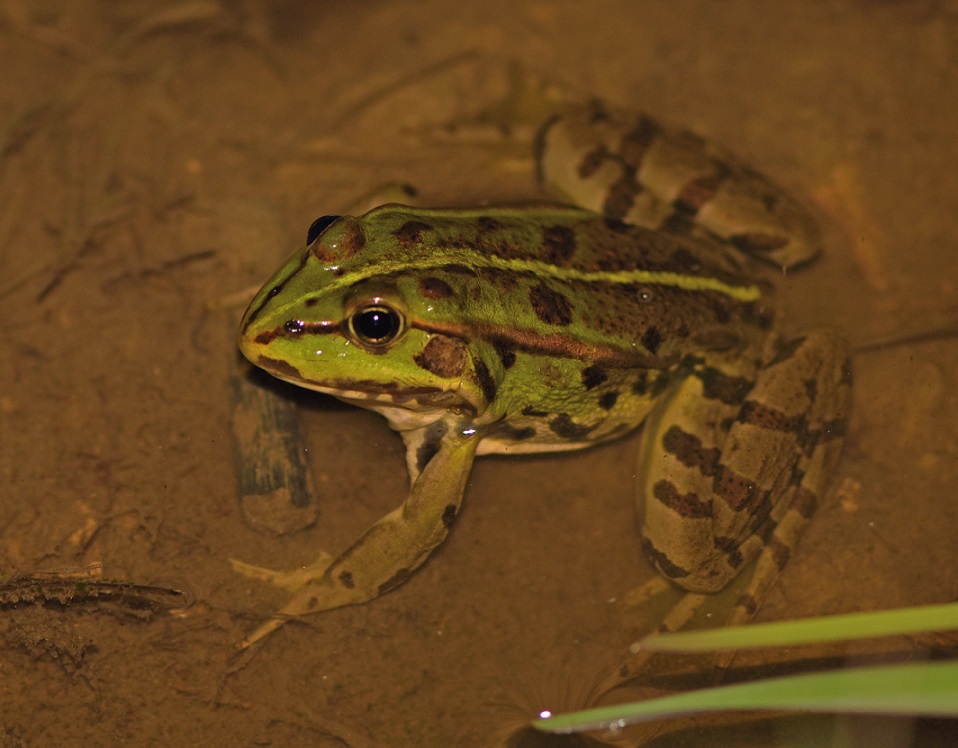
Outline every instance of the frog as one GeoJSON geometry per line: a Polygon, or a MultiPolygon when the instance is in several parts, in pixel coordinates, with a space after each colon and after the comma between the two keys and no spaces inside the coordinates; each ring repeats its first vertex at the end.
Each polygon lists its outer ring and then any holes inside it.
{"type": "MultiPolygon", "coordinates": [[[[405,583],[447,537],[459,513],[474,459],[482,455],[576,451],[639,431],[635,497],[643,554],[663,579],[695,601],[722,590],[747,567],[756,569],[728,619],[742,621],[753,615],[814,512],[839,459],[850,406],[849,348],[840,331],[822,327],[788,339],[781,332],[766,268],[786,272],[812,261],[821,251],[820,231],[810,209],[775,182],[701,136],[638,113],[591,101],[561,108],[540,126],[533,149],[537,177],[556,199],[523,205],[433,208],[387,203],[358,216],[322,215],[308,229],[306,240],[254,296],[240,324],[239,348],[251,363],[282,380],[379,413],[404,440],[410,487],[405,499],[335,557],[323,553],[307,568],[284,574],[237,563],[240,572],[290,588],[290,601],[238,645],[249,648],[289,620],[374,600],[405,583]]],[[[692,608],[676,606],[663,628],[684,626],[692,608]]]]}

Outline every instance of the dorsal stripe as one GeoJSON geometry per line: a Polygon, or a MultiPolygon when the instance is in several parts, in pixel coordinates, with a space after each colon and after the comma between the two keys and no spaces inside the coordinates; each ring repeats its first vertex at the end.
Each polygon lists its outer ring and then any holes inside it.
{"type": "MultiPolygon", "coordinates": [[[[492,255],[486,256],[475,254],[464,260],[460,252],[455,257],[437,253],[430,257],[413,260],[378,260],[363,267],[351,270],[324,287],[324,291],[350,285],[358,281],[375,277],[401,273],[408,270],[418,271],[439,269],[451,265],[458,267],[488,268],[549,278],[563,282],[598,283],[625,285],[634,284],[659,285],[693,291],[710,291],[722,294],[739,301],[746,302],[758,300],[761,296],[760,288],[754,284],[736,285],[716,279],[666,271],[658,271],[637,269],[606,271],[588,271],[558,266],[538,260],[528,259],[508,259],[492,255]]],[[[337,268],[330,267],[331,272],[337,268]]]]}

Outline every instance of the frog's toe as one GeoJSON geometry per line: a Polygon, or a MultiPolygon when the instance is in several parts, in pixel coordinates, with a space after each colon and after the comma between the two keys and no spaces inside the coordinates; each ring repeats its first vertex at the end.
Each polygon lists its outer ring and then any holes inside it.
{"type": "Polygon", "coordinates": [[[623,596],[623,602],[626,607],[631,608],[644,606],[651,600],[658,597],[665,592],[674,588],[667,580],[660,576],[656,575],[641,585],[633,589],[623,596]]]}
{"type": "Polygon", "coordinates": [[[315,567],[303,569],[301,573],[277,573],[251,566],[255,574],[264,571],[270,574],[278,574],[283,580],[279,583],[285,586],[290,583],[290,577],[294,578],[297,584],[291,597],[284,606],[269,619],[255,629],[236,646],[240,650],[246,649],[269,635],[290,620],[297,620],[308,615],[349,605],[365,602],[367,598],[357,591],[349,584],[344,584],[342,580],[331,579],[327,574],[321,574],[318,579],[315,567]]]}
{"type": "Polygon", "coordinates": [[[236,644],[236,649],[242,651],[247,649],[268,636],[286,623],[287,619],[279,617],[273,617],[262,624],[252,631],[245,637],[241,641],[236,644]]]}
{"type": "Polygon", "coordinates": [[[288,571],[281,571],[253,565],[237,559],[229,559],[233,570],[247,577],[268,583],[294,593],[301,590],[312,582],[323,577],[333,559],[330,555],[324,552],[311,565],[288,571]]]}

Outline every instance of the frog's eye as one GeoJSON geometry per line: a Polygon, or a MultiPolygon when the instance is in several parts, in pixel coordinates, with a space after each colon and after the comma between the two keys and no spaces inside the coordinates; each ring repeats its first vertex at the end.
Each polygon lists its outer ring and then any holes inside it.
{"type": "Polygon", "coordinates": [[[312,245],[315,240],[319,237],[322,232],[341,217],[337,215],[324,215],[313,221],[307,232],[307,238],[306,242],[307,246],[312,245]]]}
{"type": "Polygon", "coordinates": [[[350,315],[348,319],[348,329],[351,337],[362,346],[369,348],[384,348],[397,340],[404,331],[405,321],[403,315],[395,308],[378,299],[370,303],[357,307],[350,315]]]}

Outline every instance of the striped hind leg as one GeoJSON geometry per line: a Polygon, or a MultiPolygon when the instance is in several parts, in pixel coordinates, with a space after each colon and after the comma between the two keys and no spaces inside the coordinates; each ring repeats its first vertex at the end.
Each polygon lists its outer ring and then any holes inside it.
{"type": "MultiPolygon", "coordinates": [[[[644,528],[646,552],[661,574],[690,592],[662,621],[661,631],[682,629],[709,593],[717,593],[754,561],[753,577],[729,614],[729,625],[743,624],[755,614],[809,520],[827,480],[838,462],[849,406],[850,381],[845,340],[834,333],[823,330],[782,346],[776,356],[758,369],[755,386],[743,392],[737,405],[727,387],[723,398],[710,397],[710,380],[730,375],[705,368],[689,374],[647,426],[652,429],[643,446],[642,466],[647,487],[644,528]],[[725,422],[719,429],[696,429],[698,424],[725,422]],[[734,407],[734,416],[723,417],[734,407]]],[[[640,672],[647,656],[640,652],[627,661],[619,677],[631,677],[640,672]]]]}

